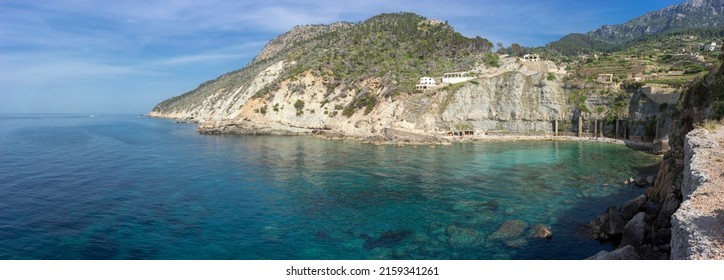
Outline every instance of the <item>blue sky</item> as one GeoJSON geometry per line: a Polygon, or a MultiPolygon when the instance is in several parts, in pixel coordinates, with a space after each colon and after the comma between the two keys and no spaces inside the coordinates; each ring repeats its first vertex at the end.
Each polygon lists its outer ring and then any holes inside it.
{"type": "Polygon", "coordinates": [[[681,0],[539,1],[518,0],[478,1],[349,1],[327,0],[305,1],[149,0],[129,1],[77,0],[29,1],[0,0],[0,113],[147,113],[160,101],[193,89],[201,83],[244,66],[262,49],[266,42],[296,25],[346,21],[357,22],[383,12],[414,12],[429,18],[447,20],[456,30],[469,37],[478,36],[507,45],[516,42],[526,46],[540,46],[573,32],[584,33],[605,24],[620,24],[631,18],[681,2],[681,0]]]}

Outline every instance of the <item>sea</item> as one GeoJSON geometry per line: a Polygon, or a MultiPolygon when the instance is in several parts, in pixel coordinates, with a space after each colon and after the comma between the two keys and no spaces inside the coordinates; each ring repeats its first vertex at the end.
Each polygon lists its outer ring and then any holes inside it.
{"type": "Polygon", "coordinates": [[[0,119],[0,259],[110,259],[281,260],[450,259],[465,260],[528,259],[583,259],[615,245],[592,240],[587,224],[611,205],[618,205],[643,193],[642,189],[622,183],[657,163],[660,158],[615,144],[567,141],[476,142],[445,145],[373,145],[354,140],[329,140],[303,136],[200,135],[194,125],[136,115],[40,114],[1,114],[0,119]],[[542,225],[552,231],[552,239],[536,237],[533,232],[542,225]]]}

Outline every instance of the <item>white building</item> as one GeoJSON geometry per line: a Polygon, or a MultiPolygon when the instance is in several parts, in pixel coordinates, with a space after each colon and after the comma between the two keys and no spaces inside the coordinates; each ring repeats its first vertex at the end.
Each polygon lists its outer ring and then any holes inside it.
{"type": "Polygon", "coordinates": [[[428,77],[422,77],[421,79],[420,77],[419,84],[422,85],[436,85],[436,80],[435,82],[434,78],[428,77]]]}
{"type": "Polygon", "coordinates": [[[467,72],[452,72],[450,73],[444,73],[443,75],[442,82],[452,84],[464,82],[469,80],[476,79],[467,72]]]}
{"type": "Polygon", "coordinates": [[[437,84],[434,78],[428,77],[423,77],[421,78],[420,78],[419,82],[416,86],[416,89],[423,90],[435,88],[437,85],[437,84]]]}
{"type": "Polygon", "coordinates": [[[528,62],[535,62],[540,60],[538,54],[527,54],[523,56],[523,61],[528,62]]]}
{"type": "Polygon", "coordinates": [[[716,42],[712,42],[708,44],[706,44],[706,49],[709,51],[715,51],[717,48],[717,44],[716,42]]]}

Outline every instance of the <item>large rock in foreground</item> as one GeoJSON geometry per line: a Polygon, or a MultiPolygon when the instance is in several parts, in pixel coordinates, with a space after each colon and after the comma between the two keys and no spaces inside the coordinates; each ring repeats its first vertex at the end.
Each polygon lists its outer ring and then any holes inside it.
{"type": "Polygon", "coordinates": [[[595,255],[586,259],[587,260],[636,260],[640,259],[640,258],[633,246],[627,245],[627,246],[620,248],[610,252],[606,251],[601,251],[595,255]]]}
{"type": "Polygon", "coordinates": [[[724,148],[719,144],[724,142],[724,127],[719,127],[713,134],[701,129],[696,129],[687,134],[685,142],[685,167],[681,189],[684,200],[672,218],[671,259],[724,259],[724,191],[722,187],[724,183],[724,161],[724,148]]]}

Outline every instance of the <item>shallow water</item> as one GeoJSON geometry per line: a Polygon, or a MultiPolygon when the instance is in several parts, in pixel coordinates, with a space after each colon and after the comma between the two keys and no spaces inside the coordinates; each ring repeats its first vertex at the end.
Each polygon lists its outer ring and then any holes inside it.
{"type": "Polygon", "coordinates": [[[579,229],[607,207],[642,193],[641,189],[623,186],[620,181],[637,174],[637,169],[654,164],[658,158],[611,144],[568,142],[516,142],[455,144],[447,146],[380,146],[351,141],[331,141],[306,137],[198,135],[193,124],[176,124],[171,121],[130,116],[44,115],[0,115],[0,259],[581,259],[611,247],[588,239],[579,229]],[[528,224],[521,234],[498,240],[493,233],[508,220],[520,220],[528,224]],[[544,224],[555,233],[552,240],[527,237],[535,224],[544,224]]]}

